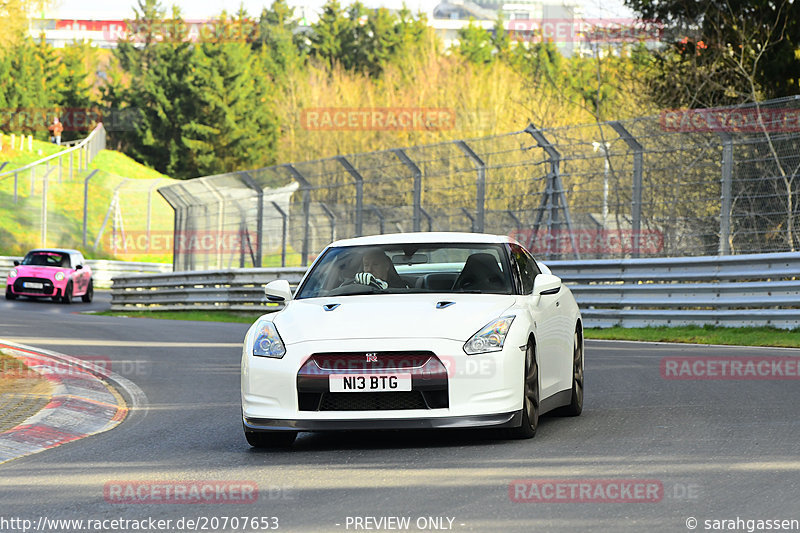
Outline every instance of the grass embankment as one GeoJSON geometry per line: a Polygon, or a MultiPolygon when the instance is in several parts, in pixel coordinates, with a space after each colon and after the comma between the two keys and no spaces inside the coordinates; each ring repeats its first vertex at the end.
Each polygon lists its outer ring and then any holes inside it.
{"type": "MultiPolygon", "coordinates": [[[[87,257],[97,259],[118,259],[135,261],[172,262],[171,250],[115,249],[110,245],[115,212],[109,208],[115,190],[118,190],[119,212],[117,235],[124,229],[127,235],[143,236],[147,227],[148,197],[151,202],[150,228],[152,232],[171,235],[173,228],[173,211],[154,189],[169,183],[169,178],[117,152],[106,150],[100,152],[85,171],[77,172],[78,159],[76,154],[73,161],[74,174],[70,180],[68,157],[61,158],[63,164],[53,163],[48,177],[47,214],[47,246],[76,248],[82,250],[87,257]],[[85,179],[93,169],[99,171],[90,180],[88,192],[87,244],[83,246],[83,212],[85,179]],[[96,249],[94,245],[107,213],[109,217],[102,236],[96,249]]],[[[41,211],[44,168],[38,168],[32,180],[30,171],[20,172],[17,177],[17,203],[14,202],[14,175],[0,178],[0,255],[21,255],[31,248],[41,246],[41,211]]],[[[11,148],[5,134],[0,162],[8,162],[3,172],[16,168],[65,149],[48,142],[33,141],[33,151],[27,151],[27,140],[23,151],[11,148]]]]}
{"type": "Polygon", "coordinates": [[[147,318],[177,320],[222,322],[245,323],[251,323],[264,313],[260,312],[251,313],[247,312],[217,311],[122,311],[118,312],[114,311],[105,311],[91,314],[106,316],[112,316],[134,318],[147,318]]]}
{"type": "Polygon", "coordinates": [[[731,328],[707,326],[685,326],[681,327],[664,327],[630,328],[615,327],[602,329],[598,328],[585,329],[585,339],[629,340],[637,341],[688,343],[751,346],[768,346],[800,348],[800,329],[787,330],[765,327],[731,328]]]}

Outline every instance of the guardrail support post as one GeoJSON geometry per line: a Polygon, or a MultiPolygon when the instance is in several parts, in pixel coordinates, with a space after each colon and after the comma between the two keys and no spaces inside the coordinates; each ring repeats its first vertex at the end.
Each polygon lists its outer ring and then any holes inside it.
{"type": "Polygon", "coordinates": [[[608,123],[634,152],[633,165],[633,186],[632,211],[632,257],[637,258],[640,256],[641,240],[642,187],[643,157],[644,150],[642,146],[627,130],[619,121],[613,121],[608,123]]]}
{"type": "Polygon", "coordinates": [[[733,151],[733,142],[732,137],[728,132],[722,131],[717,131],[722,141],[722,160],[720,226],[719,247],[718,251],[720,255],[731,255],[730,237],[731,227],[732,193],[733,151]]]}
{"type": "Polygon", "coordinates": [[[460,140],[455,142],[459,147],[469,158],[473,163],[477,171],[476,190],[476,218],[472,217],[465,208],[461,208],[470,219],[472,224],[472,232],[481,233],[484,231],[485,208],[485,193],[486,167],[485,163],[472,149],[466,142],[460,140]]]}
{"type": "Polygon", "coordinates": [[[413,177],[413,231],[417,232],[421,231],[421,209],[422,173],[418,166],[414,163],[402,149],[393,149],[393,151],[398,158],[402,162],[412,171],[413,177]]]}
{"type": "Polygon", "coordinates": [[[337,160],[353,178],[356,186],[356,208],[355,231],[355,236],[363,236],[363,178],[360,174],[350,163],[344,156],[336,156],[337,160]]]}
{"type": "Polygon", "coordinates": [[[302,266],[307,266],[308,262],[309,246],[310,216],[310,191],[311,185],[299,171],[291,164],[285,164],[284,166],[295,180],[300,184],[300,189],[302,193],[304,224],[304,231],[302,248],[301,263],[302,266]]]}
{"type": "Polygon", "coordinates": [[[241,172],[242,179],[248,187],[255,191],[257,195],[257,232],[256,255],[254,265],[254,267],[261,267],[262,260],[263,220],[263,189],[261,189],[248,172],[241,172]]]}
{"type": "Polygon", "coordinates": [[[273,200],[271,203],[275,210],[278,212],[282,219],[281,258],[281,267],[285,267],[286,265],[287,233],[288,226],[287,223],[288,216],[286,212],[273,200]]]}

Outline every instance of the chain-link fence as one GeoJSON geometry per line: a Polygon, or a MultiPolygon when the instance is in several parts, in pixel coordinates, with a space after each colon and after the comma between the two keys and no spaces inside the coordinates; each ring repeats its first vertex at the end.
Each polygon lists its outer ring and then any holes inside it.
{"type": "Polygon", "coordinates": [[[91,167],[91,162],[105,147],[105,131],[99,125],[89,137],[58,153],[26,165],[5,170],[0,176],[0,199],[3,215],[0,219],[0,248],[11,254],[22,254],[34,247],[76,248],[83,250],[89,258],[110,258],[162,262],[170,257],[173,248],[168,245],[173,240],[173,214],[168,204],[156,192],[156,188],[172,181],[165,179],[131,179],[91,167]]]}
{"type": "Polygon", "coordinates": [[[190,180],[158,189],[175,211],[174,270],[212,269],[226,267],[304,265],[331,240],[361,235],[415,231],[470,231],[513,235],[544,259],[652,257],[794,251],[800,244],[797,219],[800,214],[800,96],[746,106],[700,110],[669,110],[655,116],[623,121],[545,129],[530,124],[526,129],[504,135],[350,155],[190,180]]]}

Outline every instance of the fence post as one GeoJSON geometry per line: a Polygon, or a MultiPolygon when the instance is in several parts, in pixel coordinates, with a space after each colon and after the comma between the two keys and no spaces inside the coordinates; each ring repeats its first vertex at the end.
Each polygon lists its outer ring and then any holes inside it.
{"type": "Polygon", "coordinates": [[[88,211],[88,190],[89,182],[92,178],[99,170],[96,169],[86,177],[84,184],[84,191],[83,214],[83,233],[82,244],[85,248],[87,244],[87,233],[88,211]]]}
{"type": "Polygon", "coordinates": [[[420,213],[427,219],[428,223],[428,230],[429,232],[433,231],[432,226],[433,222],[433,218],[432,217],[425,209],[420,206],[420,213]]]}
{"type": "MultiPolygon", "coordinates": [[[[534,228],[535,233],[537,231],[545,211],[548,211],[548,234],[550,234],[552,226],[559,226],[558,210],[563,209],[572,248],[577,259],[580,259],[580,253],[575,240],[570,213],[560,175],[560,168],[561,155],[539,129],[531,123],[524,131],[530,134],[541,148],[546,152],[549,157],[550,169],[546,178],[547,182],[545,192],[540,203],[534,228]]],[[[558,238],[556,240],[556,253],[558,253],[558,238]]],[[[546,258],[550,257],[549,246],[546,258]]]]}
{"type": "Polygon", "coordinates": [[[261,267],[262,260],[263,220],[263,189],[257,184],[249,173],[245,171],[240,173],[245,184],[257,193],[257,236],[256,255],[254,263],[254,267],[261,267]]]}
{"type": "Polygon", "coordinates": [[[287,233],[287,220],[288,216],[286,212],[274,201],[270,202],[282,218],[282,236],[281,243],[282,241],[281,250],[281,268],[286,266],[287,233]]]}
{"type": "Polygon", "coordinates": [[[385,218],[382,213],[378,207],[373,205],[368,208],[375,213],[379,220],[379,231],[382,236],[385,232],[385,218]]]}
{"type": "Polygon", "coordinates": [[[643,154],[644,150],[642,146],[627,130],[620,122],[613,121],[608,123],[634,152],[633,167],[633,187],[632,210],[632,257],[636,258],[640,257],[641,237],[642,190],[643,154]]]}
{"type": "Polygon", "coordinates": [[[337,156],[336,159],[354,179],[356,187],[356,209],[355,232],[355,236],[362,236],[363,210],[363,178],[344,156],[337,156]]]}
{"type": "Polygon", "coordinates": [[[422,178],[422,173],[418,166],[410,159],[403,149],[392,149],[396,156],[412,171],[413,177],[413,231],[417,232],[421,231],[421,194],[422,188],[421,184],[422,178]]]}
{"type": "Polygon", "coordinates": [[[330,232],[330,242],[334,242],[335,238],[336,218],[334,214],[328,207],[325,203],[320,202],[319,204],[328,218],[329,218],[330,232]]]}
{"type": "Polygon", "coordinates": [[[719,251],[719,255],[731,255],[730,241],[732,201],[732,182],[733,160],[733,141],[732,137],[728,132],[722,131],[717,132],[721,139],[723,148],[722,155],[721,196],[719,251]]]}
{"type": "Polygon", "coordinates": [[[469,220],[470,222],[471,232],[475,233],[476,232],[476,228],[475,226],[476,220],[468,210],[464,207],[460,208],[464,214],[469,220]]]}
{"type": "Polygon", "coordinates": [[[296,181],[300,184],[300,188],[302,192],[303,200],[304,231],[301,260],[301,266],[307,266],[308,262],[309,245],[310,217],[310,191],[311,185],[299,171],[291,164],[285,164],[284,166],[296,181]]]}
{"type": "Polygon", "coordinates": [[[47,205],[48,183],[48,175],[55,168],[49,168],[43,175],[43,187],[41,209],[41,219],[42,223],[41,228],[41,246],[46,248],[47,226],[47,205]]]}
{"type": "MultiPolygon", "coordinates": [[[[461,149],[470,158],[477,170],[476,193],[476,219],[469,215],[467,215],[472,222],[472,232],[481,233],[484,231],[485,205],[485,192],[486,166],[484,162],[471,148],[466,142],[460,140],[455,142],[461,149]]],[[[466,209],[463,209],[466,214],[466,209]]]]}

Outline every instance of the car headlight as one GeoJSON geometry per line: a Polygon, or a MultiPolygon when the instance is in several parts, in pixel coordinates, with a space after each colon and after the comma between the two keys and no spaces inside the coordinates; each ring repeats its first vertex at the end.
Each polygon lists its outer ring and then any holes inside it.
{"type": "Polygon", "coordinates": [[[256,356],[276,358],[282,358],[286,352],[284,344],[274,324],[269,321],[260,321],[257,325],[253,347],[253,355],[256,356]]]}
{"type": "Polygon", "coordinates": [[[63,281],[65,278],[65,274],[62,272],[57,272],[54,277],[56,281],[63,281]]]}
{"type": "Polygon", "coordinates": [[[507,316],[496,319],[485,326],[470,338],[465,344],[463,348],[465,352],[469,355],[501,351],[503,347],[507,333],[515,317],[513,316],[507,316]]]}
{"type": "Polygon", "coordinates": [[[17,277],[18,273],[16,269],[12,269],[9,273],[8,276],[9,278],[13,278],[17,277]]]}

